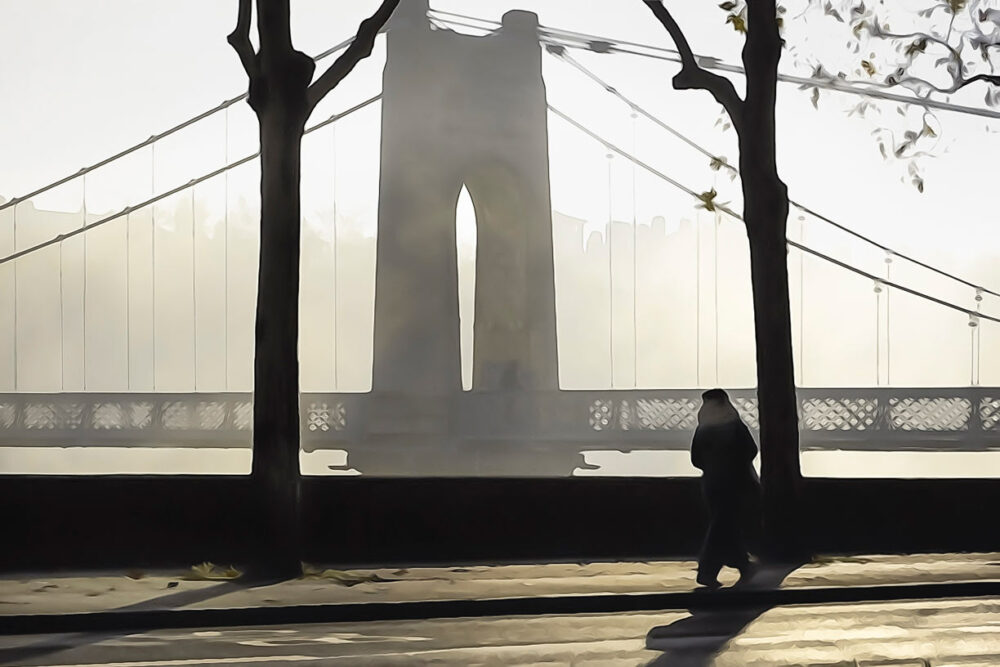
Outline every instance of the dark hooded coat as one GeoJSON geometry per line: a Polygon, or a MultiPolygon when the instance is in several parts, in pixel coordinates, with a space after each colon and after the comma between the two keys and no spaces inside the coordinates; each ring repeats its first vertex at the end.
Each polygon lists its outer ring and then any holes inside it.
{"type": "Polygon", "coordinates": [[[748,517],[755,511],[760,492],[759,478],[752,464],[758,450],[752,436],[725,394],[721,392],[716,396],[709,392],[698,416],[699,423],[691,447],[691,464],[703,471],[702,488],[710,516],[710,524],[700,560],[700,568],[713,577],[721,566],[742,567],[748,561],[745,538],[748,517]]]}

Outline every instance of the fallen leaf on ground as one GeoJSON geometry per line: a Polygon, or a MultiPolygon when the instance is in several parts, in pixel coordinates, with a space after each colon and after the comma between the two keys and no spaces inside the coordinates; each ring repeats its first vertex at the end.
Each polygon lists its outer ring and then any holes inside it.
{"type": "Polygon", "coordinates": [[[191,571],[183,578],[186,580],[208,580],[212,581],[225,580],[231,580],[239,578],[243,574],[231,565],[225,568],[216,565],[210,562],[204,562],[198,565],[192,566],[191,571]]]}
{"type": "Polygon", "coordinates": [[[382,578],[376,573],[369,574],[361,574],[348,571],[333,569],[322,569],[312,566],[302,564],[303,577],[312,578],[327,579],[348,587],[363,583],[376,582],[386,582],[394,580],[382,578]]]}

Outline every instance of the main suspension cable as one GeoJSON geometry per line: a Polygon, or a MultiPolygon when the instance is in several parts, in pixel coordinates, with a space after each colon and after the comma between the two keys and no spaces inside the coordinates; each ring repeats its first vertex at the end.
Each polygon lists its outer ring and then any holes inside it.
{"type": "MultiPolygon", "coordinates": [[[[712,160],[712,165],[724,168],[737,175],[740,173],[737,167],[727,162],[667,123],[622,93],[564,51],[558,48],[549,48],[548,51],[575,68],[632,109],[633,113],[638,113],[675,137],[712,160]]],[[[1000,298],[1000,292],[994,291],[971,282],[961,277],[895,250],[821,214],[795,200],[789,199],[789,203],[804,212],[891,255],[970,287],[1000,298]]]]}
{"type": "MultiPolygon", "coordinates": [[[[872,97],[891,101],[964,114],[996,119],[1000,119],[1000,111],[961,105],[925,98],[920,98],[889,92],[886,84],[844,81],[838,78],[820,78],[791,75],[778,72],[777,79],[785,83],[821,88],[849,94],[872,97]]],[[[542,42],[604,54],[617,53],[680,63],[682,58],[677,50],[644,43],[566,30],[540,25],[539,32],[542,42]]],[[[438,22],[481,30],[497,29],[503,27],[501,23],[472,16],[437,10],[432,10],[438,22]],[[467,21],[473,21],[484,25],[471,24],[467,21]]],[[[694,54],[699,66],[705,69],[745,75],[744,66],[725,63],[714,57],[694,54]]]]}
{"type": "MultiPolygon", "coordinates": [[[[790,246],[875,282],[880,283],[964,314],[1000,323],[1000,318],[981,313],[905,286],[882,278],[802,244],[786,238],[786,243],[790,246]]],[[[550,111],[606,147],[637,165],[658,178],[667,182],[697,199],[702,199],[694,190],[670,177],[632,155],[623,149],[605,139],[555,107],[548,105],[550,111]]],[[[715,204],[714,208],[741,222],[745,222],[741,215],[724,205],[715,204]]]]}
{"type": "MultiPolygon", "coordinates": [[[[118,212],[66,233],[58,235],[20,251],[12,253],[0,258],[0,265],[13,261],[42,249],[118,219],[131,213],[140,210],[193,187],[198,184],[216,177],[251,161],[260,156],[260,150],[252,154],[217,169],[166,192],[156,195],[138,204],[127,207],[118,212]]],[[[382,98],[382,92],[343,112],[331,116],[325,120],[306,129],[303,134],[308,134],[337,121],[378,101],[382,98]]]]}
{"type": "MultiPolygon", "coordinates": [[[[120,152],[50,183],[24,195],[0,204],[0,211],[36,196],[116,161],[198,122],[219,113],[248,98],[248,93],[244,93],[238,96],[222,101],[219,105],[204,111],[158,134],[154,134],[147,139],[120,152]]],[[[356,39],[351,37],[313,57],[314,62],[318,62],[343,49],[350,45],[356,39]]]]}

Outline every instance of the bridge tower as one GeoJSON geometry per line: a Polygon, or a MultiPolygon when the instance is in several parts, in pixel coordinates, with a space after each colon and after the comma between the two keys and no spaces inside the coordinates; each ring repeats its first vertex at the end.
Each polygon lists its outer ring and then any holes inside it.
{"type": "Polygon", "coordinates": [[[428,0],[403,0],[389,25],[383,85],[381,158],[375,306],[373,392],[441,397],[462,391],[455,206],[464,183],[470,193],[477,219],[477,235],[473,378],[473,391],[558,389],[546,95],[542,77],[537,15],[521,10],[506,13],[497,32],[480,37],[433,29],[427,18],[428,0]]]}

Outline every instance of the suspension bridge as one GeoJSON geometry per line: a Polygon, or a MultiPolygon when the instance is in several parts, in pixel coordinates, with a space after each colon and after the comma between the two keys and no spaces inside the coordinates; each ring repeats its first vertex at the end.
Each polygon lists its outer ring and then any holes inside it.
{"type": "MultiPolygon", "coordinates": [[[[404,4],[389,26],[382,92],[307,125],[306,138],[337,160],[337,125],[380,108],[381,130],[377,232],[372,239],[354,228],[338,230],[337,179],[331,179],[332,217],[303,249],[302,449],[344,451],[363,474],[440,472],[441,466],[469,454],[495,470],[531,469],[567,475],[583,450],[685,450],[703,387],[720,384],[719,229],[740,220],[732,206],[716,203],[703,240],[700,222],[675,234],[638,224],[635,205],[637,172],[695,204],[705,199],[696,184],[676,178],[637,155],[634,126],[641,121],[705,158],[717,172],[739,177],[735,167],[614,87],[572,55],[577,51],[676,61],[672,50],[545,27],[530,12],[510,11],[500,23],[430,9],[424,1],[404,4]],[[660,347],[647,363],[640,352],[655,346],[638,323],[642,307],[659,297],[642,294],[642,281],[663,266],[654,257],[640,272],[640,259],[650,246],[668,247],[694,232],[697,261],[687,304],[698,329],[689,351],[660,347]],[[584,240],[581,223],[552,211],[548,128],[557,124],[598,148],[607,164],[609,212],[604,234],[584,240]],[[615,142],[548,98],[541,69],[550,62],[585,76],[596,94],[614,98],[633,127],[632,147],[615,142]],[[456,201],[465,189],[475,209],[475,258],[464,263],[457,254],[456,201]],[[632,170],[632,221],[615,220],[610,204],[615,160],[632,170]],[[689,357],[670,385],[655,373],[656,359],[689,357]],[[705,246],[713,256],[715,277],[701,285],[705,246]],[[588,319],[574,318],[564,303],[589,302],[588,319]],[[586,274],[594,293],[581,294],[570,278],[586,274]],[[575,335],[588,349],[575,358],[564,347],[575,335]],[[714,326],[714,350],[701,330],[703,320],[714,326]],[[431,83],[419,73],[434,70],[431,83]]],[[[248,447],[250,442],[253,305],[257,242],[251,190],[240,195],[230,183],[237,174],[254,176],[259,153],[231,156],[230,122],[242,94],[104,160],[0,205],[0,348],[0,447],[248,447]],[[158,177],[158,146],[210,122],[221,130],[222,162],[181,184],[158,177]],[[88,211],[88,182],[122,167],[149,186],[118,212],[88,211]],[[67,187],[80,189],[80,211],[58,213],[36,204],[67,187]]],[[[904,253],[793,200],[800,235],[789,239],[792,281],[798,268],[797,366],[804,381],[802,310],[807,300],[801,270],[808,260],[868,286],[874,318],[873,373],[852,387],[798,389],[803,449],[983,451],[1000,446],[1000,388],[980,385],[981,330],[1000,321],[982,308],[1000,293],[904,253]],[[967,327],[968,386],[893,387],[891,298],[909,298],[967,327]],[[881,268],[863,267],[805,241],[806,223],[838,230],[883,259],[881,268]],[[964,301],[917,289],[891,272],[904,264],[968,296],[964,301]]],[[[783,81],[910,103],[914,100],[879,89],[784,75],[783,81]]],[[[754,390],[733,389],[735,403],[752,429],[758,426],[754,390]]],[[[1000,117],[991,111],[924,100],[946,111],[1000,117]]],[[[730,72],[740,69],[703,57],[702,65],[730,72]]],[[[323,60],[344,49],[350,39],[317,56],[323,60]]]]}

